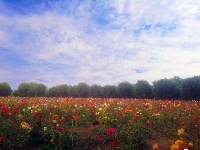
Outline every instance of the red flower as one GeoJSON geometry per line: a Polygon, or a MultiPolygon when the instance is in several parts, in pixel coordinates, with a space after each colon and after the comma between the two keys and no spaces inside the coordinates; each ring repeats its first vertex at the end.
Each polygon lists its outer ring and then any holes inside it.
{"type": "Polygon", "coordinates": [[[99,134],[98,133],[97,138],[98,140],[102,140],[103,138],[103,136],[99,134]]]}
{"type": "Polygon", "coordinates": [[[36,112],[34,115],[34,117],[38,118],[42,118],[42,113],[40,112],[36,112]]]}
{"type": "Polygon", "coordinates": [[[36,122],[39,127],[42,123],[42,121],[41,120],[37,120],[36,122]]]}
{"type": "Polygon", "coordinates": [[[185,124],[183,121],[182,122],[181,121],[179,125],[183,127],[185,124]]]}
{"type": "Polygon", "coordinates": [[[118,118],[121,118],[122,117],[122,113],[119,113],[118,116],[118,118]]]}
{"type": "Polygon", "coordinates": [[[110,143],[112,147],[117,147],[117,142],[113,141],[110,143]]]}
{"type": "Polygon", "coordinates": [[[4,103],[0,103],[0,107],[4,108],[5,106],[5,104],[4,103]]]}
{"type": "Polygon", "coordinates": [[[95,120],[97,121],[95,121],[92,123],[94,127],[95,126],[99,124],[99,121],[95,120]]]}
{"type": "Polygon", "coordinates": [[[189,150],[189,147],[185,147],[184,148],[180,148],[177,150],[189,150]]]}
{"type": "Polygon", "coordinates": [[[6,140],[6,137],[4,136],[0,136],[0,142],[2,142],[6,140]]]}
{"type": "Polygon", "coordinates": [[[57,129],[58,131],[62,131],[62,128],[58,126],[57,129]]]}
{"type": "Polygon", "coordinates": [[[110,128],[107,130],[107,134],[110,135],[114,134],[116,132],[116,128],[110,128]]]}
{"type": "Polygon", "coordinates": [[[2,113],[7,114],[10,112],[10,109],[6,107],[3,107],[2,112],[2,113]]]}

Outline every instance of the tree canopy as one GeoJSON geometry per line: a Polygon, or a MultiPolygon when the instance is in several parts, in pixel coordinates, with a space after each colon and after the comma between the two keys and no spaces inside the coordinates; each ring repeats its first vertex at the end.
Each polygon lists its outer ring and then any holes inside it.
{"type": "Polygon", "coordinates": [[[172,99],[195,100],[200,100],[200,76],[196,76],[184,79],[180,78],[176,76],[169,79],[162,79],[154,81],[151,85],[148,81],[144,80],[138,80],[136,84],[132,84],[126,81],[120,82],[117,86],[108,84],[103,86],[96,84],[89,85],[85,82],[81,82],[76,85],[63,84],[54,86],[48,88],[42,83],[32,82],[26,83],[28,82],[23,82],[19,84],[17,90],[12,91],[11,87],[8,82],[4,82],[0,83],[0,96],[8,96],[12,94],[14,96],[27,96],[31,97],[38,96],[61,97],[80,97],[84,98],[89,97],[102,98],[100,97],[109,98],[113,98],[117,97],[122,98],[144,98],[167,99],[172,99]]]}
{"type": "Polygon", "coordinates": [[[1,84],[0,82],[0,96],[8,96],[12,94],[12,90],[10,85],[6,82],[2,82],[1,84]]]}

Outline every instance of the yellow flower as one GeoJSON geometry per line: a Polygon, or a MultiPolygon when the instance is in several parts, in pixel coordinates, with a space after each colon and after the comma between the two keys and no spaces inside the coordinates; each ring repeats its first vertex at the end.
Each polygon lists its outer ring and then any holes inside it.
{"type": "Polygon", "coordinates": [[[37,105],[33,107],[36,109],[39,105],[37,105]]]}
{"type": "Polygon", "coordinates": [[[179,136],[183,134],[184,134],[184,129],[180,128],[182,129],[178,129],[178,133],[177,133],[179,136]]]}
{"type": "Polygon", "coordinates": [[[178,150],[179,149],[179,145],[174,144],[170,147],[171,149],[172,150],[178,150]]]}
{"type": "Polygon", "coordinates": [[[99,115],[100,113],[101,112],[96,112],[96,115],[99,115]]]}
{"type": "Polygon", "coordinates": [[[182,104],[177,104],[177,107],[180,107],[181,105],[182,104]]]}
{"type": "Polygon", "coordinates": [[[99,111],[102,111],[102,108],[99,108],[99,111]]]}
{"type": "Polygon", "coordinates": [[[21,125],[22,128],[24,129],[28,129],[29,131],[32,130],[32,127],[30,126],[31,125],[26,122],[22,122],[21,125]]]}
{"type": "Polygon", "coordinates": [[[189,147],[193,147],[193,142],[190,142],[189,145],[189,147]]]}
{"type": "Polygon", "coordinates": [[[176,140],[175,144],[178,145],[179,145],[180,148],[184,143],[183,140],[176,140]]]}

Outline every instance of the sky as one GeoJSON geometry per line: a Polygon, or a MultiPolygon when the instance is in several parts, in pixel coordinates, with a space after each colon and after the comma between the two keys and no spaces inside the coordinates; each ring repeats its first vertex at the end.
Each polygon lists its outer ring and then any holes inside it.
{"type": "Polygon", "coordinates": [[[178,76],[181,78],[186,78],[200,75],[200,0],[95,0],[0,0],[0,82],[8,82],[13,89],[17,89],[18,85],[23,82],[35,82],[42,83],[49,87],[61,84],[66,84],[75,85],[81,82],[85,82],[89,85],[95,84],[104,85],[109,84],[116,85],[122,82],[127,81],[134,84],[139,80],[146,80],[150,83],[156,80],[178,76]]]}

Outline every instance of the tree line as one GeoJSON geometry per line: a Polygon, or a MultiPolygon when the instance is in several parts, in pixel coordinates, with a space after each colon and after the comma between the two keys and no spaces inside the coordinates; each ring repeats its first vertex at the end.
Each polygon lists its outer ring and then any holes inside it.
{"type": "Polygon", "coordinates": [[[144,98],[148,99],[152,98],[159,99],[172,99],[195,100],[200,100],[200,76],[195,76],[189,78],[183,79],[176,77],[168,79],[162,79],[155,81],[150,85],[148,81],[144,80],[138,80],[136,84],[132,84],[126,81],[122,82],[117,85],[108,85],[102,86],[97,84],[89,85],[84,82],[78,83],[77,85],[73,85],[63,84],[54,86],[49,88],[45,85],[41,83],[33,82],[28,82],[30,83],[24,82],[19,84],[17,90],[12,91],[11,87],[8,82],[4,82],[0,83],[0,96],[11,96],[9,95],[18,96],[22,96],[27,97],[25,96],[33,97],[37,96],[42,97],[42,96],[53,97],[80,97],[85,98],[89,97],[100,98],[144,98]]]}

